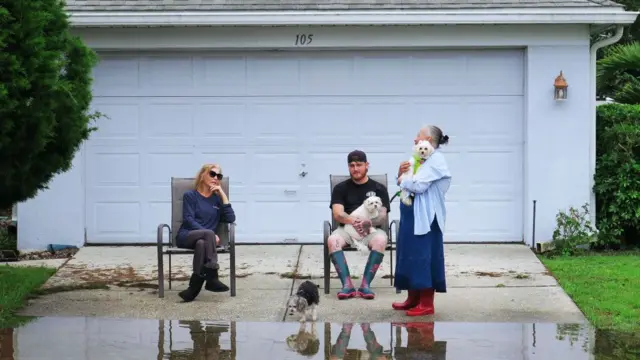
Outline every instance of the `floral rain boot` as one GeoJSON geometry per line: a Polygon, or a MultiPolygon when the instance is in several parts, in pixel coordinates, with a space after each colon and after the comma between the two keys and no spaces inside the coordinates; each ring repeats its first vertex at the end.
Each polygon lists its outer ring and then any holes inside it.
{"type": "Polygon", "coordinates": [[[351,279],[350,274],[343,251],[341,250],[335,252],[330,255],[331,260],[340,279],[343,287],[337,294],[338,299],[342,300],[356,296],[356,291],[354,287],[351,279]]]}
{"type": "Polygon", "coordinates": [[[360,287],[358,288],[357,293],[358,296],[367,299],[375,299],[375,293],[370,289],[370,285],[375,276],[377,271],[379,268],[385,254],[372,250],[369,255],[369,257],[364,270],[362,282],[360,287]]]}

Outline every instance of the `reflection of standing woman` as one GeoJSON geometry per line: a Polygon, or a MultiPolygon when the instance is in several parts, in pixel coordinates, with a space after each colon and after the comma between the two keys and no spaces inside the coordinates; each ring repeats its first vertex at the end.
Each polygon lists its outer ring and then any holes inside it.
{"type": "MultiPolygon", "coordinates": [[[[451,183],[451,176],[444,156],[439,149],[440,145],[448,143],[449,138],[436,126],[425,126],[418,133],[414,143],[425,140],[429,141],[435,149],[434,153],[421,165],[412,179],[403,179],[399,184],[400,188],[408,191],[415,196],[411,207],[400,202],[400,220],[396,254],[395,288],[408,291],[408,298],[403,302],[393,302],[392,307],[397,310],[407,310],[407,316],[422,316],[434,313],[434,292],[446,293],[445,269],[442,230],[445,224],[445,195],[451,183]]],[[[407,161],[400,165],[399,175],[410,167],[407,161]]]]}

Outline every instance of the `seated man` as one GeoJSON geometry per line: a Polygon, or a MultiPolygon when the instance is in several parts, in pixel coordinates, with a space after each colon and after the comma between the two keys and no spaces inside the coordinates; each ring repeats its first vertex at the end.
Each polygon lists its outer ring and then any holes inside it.
{"type": "Polygon", "coordinates": [[[330,205],[334,219],[341,224],[328,238],[328,244],[331,260],[342,283],[343,288],[338,292],[337,297],[343,299],[358,296],[368,299],[372,299],[376,296],[369,288],[383,258],[388,238],[386,232],[380,229],[369,235],[370,226],[381,227],[387,220],[387,213],[390,208],[389,196],[386,186],[371,179],[367,176],[369,163],[364,152],[356,150],[348,154],[347,158],[350,175],[350,179],[337,184],[332,192],[330,205]],[[347,243],[352,245],[352,238],[344,229],[344,224],[352,224],[358,233],[364,236],[362,241],[371,251],[365,268],[361,285],[357,290],[353,286],[343,250],[347,243]],[[373,194],[381,198],[383,206],[378,217],[372,220],[355,218],[349,215],[362,204],[365,199],[373,194]]]}

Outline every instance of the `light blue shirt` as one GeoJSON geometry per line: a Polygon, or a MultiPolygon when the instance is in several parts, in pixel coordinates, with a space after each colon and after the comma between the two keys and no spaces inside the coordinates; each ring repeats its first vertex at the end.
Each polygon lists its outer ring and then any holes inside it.
{"type": "Polygon", "coordinates": [[[441,230],[444,231],[446,218],[445,195],[450,186],[452,177],[443,154],[437,149],[419,168],[417,172],[412,179],[403,179],[399,186],[415,195],[413,200],[414,222],[414,235],[426,235],[431,229],[431,224],[437,215],[438,223],[441,230]]]}

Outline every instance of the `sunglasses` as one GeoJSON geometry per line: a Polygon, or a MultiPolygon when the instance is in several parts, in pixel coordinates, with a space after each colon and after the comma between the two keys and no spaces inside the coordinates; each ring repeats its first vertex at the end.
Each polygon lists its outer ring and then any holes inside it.
{"type": "Polygon", "coordinates": [[[219,174],[214,171],[209,171],[209,176],[213,178],[217,178],[218,180],[222,180],[223,178],[223,174],[219,174]]]}

